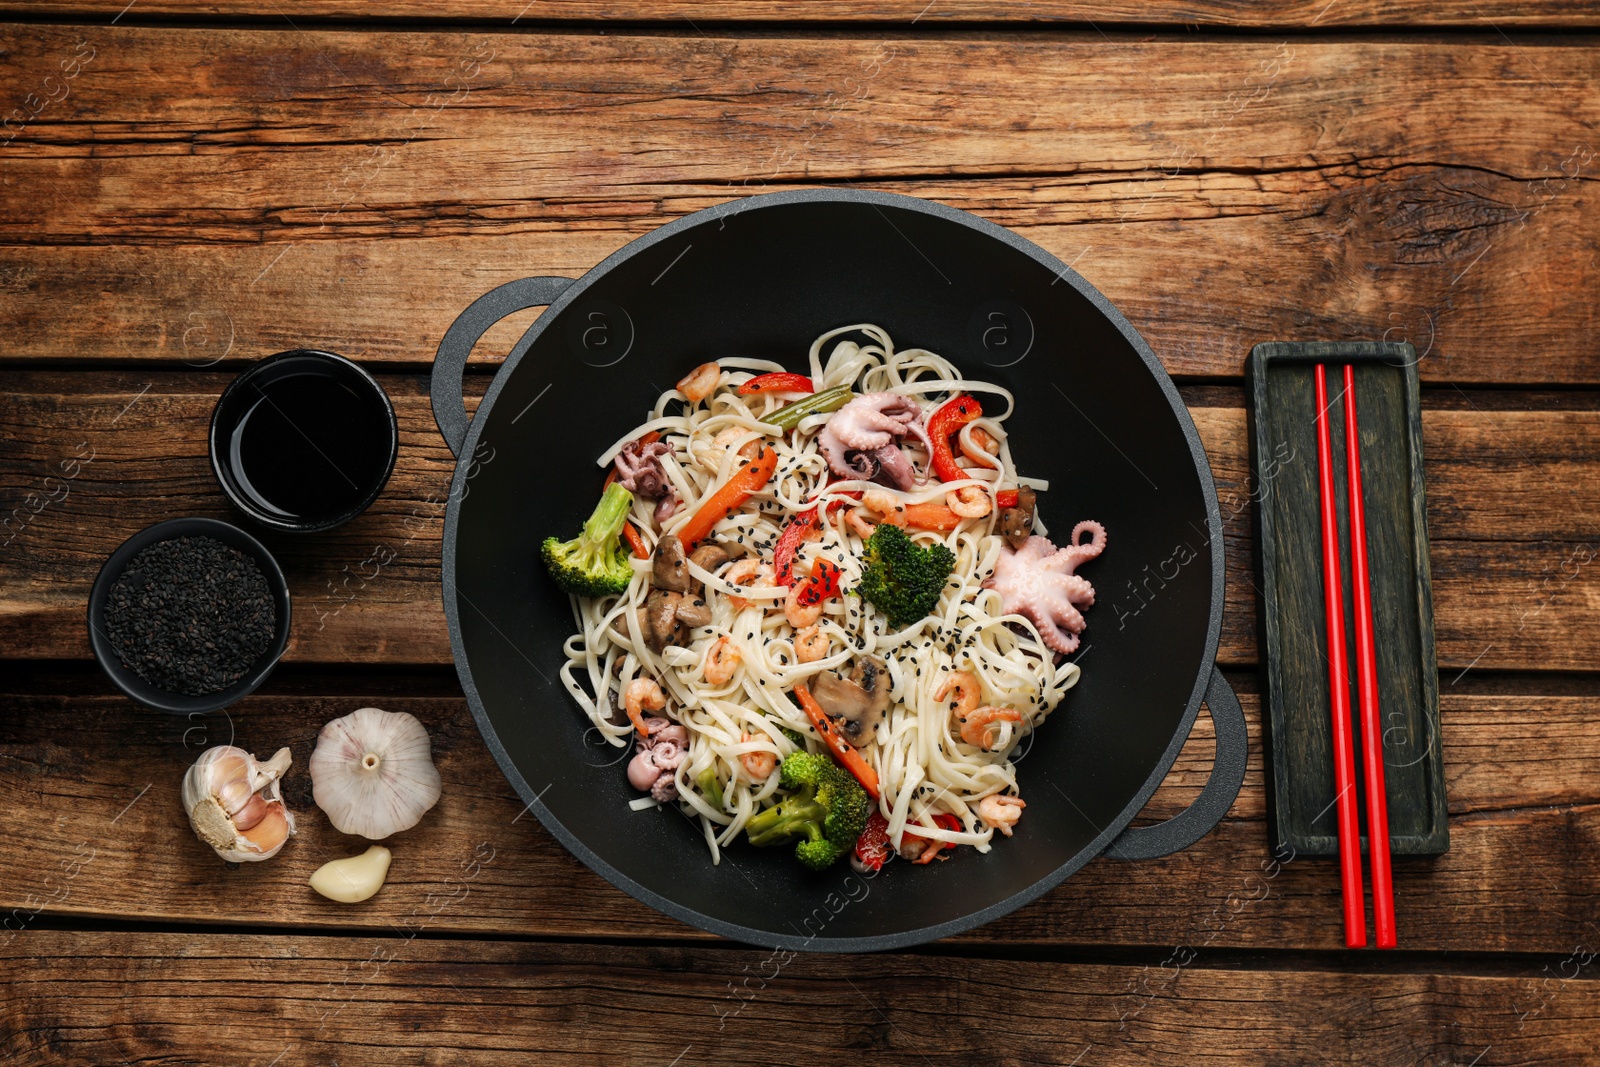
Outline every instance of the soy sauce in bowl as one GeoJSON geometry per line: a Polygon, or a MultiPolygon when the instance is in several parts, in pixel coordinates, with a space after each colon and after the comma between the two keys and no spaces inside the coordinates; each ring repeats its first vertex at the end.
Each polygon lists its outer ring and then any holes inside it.
{"type": "Polygon", "coordinates": [[[386,483],[396,457],[398,434],[392,406],[380,385],[359,366],[335,354],[313,350],[294,350],[262,360],[239,376],[219,398],[211,426],[211,458],[219,480],[235,505],[262,524],[282,529],[305,531],[327,529],[349,520],[366,508],[386,483]]]}

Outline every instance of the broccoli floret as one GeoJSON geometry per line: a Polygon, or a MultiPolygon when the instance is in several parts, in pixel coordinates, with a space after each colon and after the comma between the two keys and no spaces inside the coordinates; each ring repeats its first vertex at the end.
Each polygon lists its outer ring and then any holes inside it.
{"type": "Polygon", "coordinates": [[[795,747],[801,751],[806,751],[807,747],[806,739],[800,732],[787,727],[780,726],[779,730],[795,747]]]}
{"type": "Polygon", "coordinates": [[[890,625],[897,628],[907,626],[923,618],[933,610],[955,564],[954,554],[944,544],[935,544],[925,548],[917,545],[902,528],[883,522],[877,526],[866,542],[862,578],[855,592],[887,614],[890,625]]]}
{"type": "Polygon", "coordinates": [[[578,537],[565,543],[549,536],[542,544],[542,558],[551,576],[562,589],[577,596],[598,597],[623,593],[633,576],[628,549],[621,542],[621,531],[632,504],[632,493],[618,482],[613,482],[607,489],[578,537]]]}
{"type": "Polygon", "coordinates": [[[787,756],[780,767],[780,785],[795,792],[778,803],[755,814],[747,824],[747,835],[752,844],[763,846],[779,844],[798,837],[795,853],[802,864],[814,870],[824,870],[851,851],[870,817],[871,803],[864,789],[827,754],[800,751],[787,756]]]}

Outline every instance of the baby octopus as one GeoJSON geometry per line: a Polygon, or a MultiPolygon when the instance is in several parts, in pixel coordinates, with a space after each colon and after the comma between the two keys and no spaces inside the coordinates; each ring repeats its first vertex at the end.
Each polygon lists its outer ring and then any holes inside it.
{"type": "Polygon", "coordinates": [[[648,791],[653,798],[664,803],[677,798],[675,773],[686,757],[688,737],[686,728],[663,717],[651,716],[644,719],[647,735],[636,739],[636,753],[627,768],[628,780],[633,787],[641,791],[648,791]]]}
{"type": "Polygon", "coordinates": [[[1086,624],[1080,610],[1093,606],[1096,597],[1091,583],[1074,573],[1077,566],[1100,555],[1106,544],[1106,531],[1100,523],[1086,520],[1075,527],[1067,543],[1058,549],[1045,536],[1029,536],[1019,549],[1002,548],[992,576],[985,581],[983,586],[1000,592],[1004,614],[1020,614],[1034,623],[1046,645],[1057,653],[1070,654],[1079,647],[1079,636],[1086,624]],[[1085,532],[1091,535],[1087,542],[1080,539],[1085,532]]]}
{"type": "Polygon", "coordinates": [[[909,433],[927,443],[926,433],[921,424],[922,410],[913,399],[899,394],[880,392],[857,396],[832,415],[819,433],[818,444],[833,473],[842,478],[874,480],[901,490],[912,488],[916,475],[910,461],[895,442],[909,433]]]}

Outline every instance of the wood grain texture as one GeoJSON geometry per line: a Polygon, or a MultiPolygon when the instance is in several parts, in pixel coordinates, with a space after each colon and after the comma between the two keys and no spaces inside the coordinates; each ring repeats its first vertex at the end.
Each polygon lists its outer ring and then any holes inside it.
{"type": "Polygon", "coordinates": [[[1600,988],[1571,957],[1578,976],[1541,989],[1536,966],[1524,973],[1354,974],[1298,969],[1221,969],[1184,959],[1127,964],[993,961],[940,956],[798,957],[752,950],[373,939],[51,932],[24,935],[0,946],[0,976],[20,993],[1,1008],[0,1050],[18,1067],[63,1063],[265,1064],[524,1063],[665,1065],[679,1062],[799,1065],[867,1059],[876,1064],[1255,1064],[1280,1063],[1507,1064],[1591,1062],[1593,1029],[1600,1024],[1600,988]]]}
{"type": "Polygon", "coordinates": [[[16,115],[0,158],[0,318],[13,327],[4,359],[241,360],[304,342],[387,363],[423,363],[456,313],[492,285],[532,273],[578,274],[630,239],[684,213],[747,193],[817,185],[896,190],[944,201],[1015,229],[1074,266],[1124,310],[1175,374],[1236,377],[1252,343],[1292,337],[1411,339],[1422,352],[1425,382],[1600,382],[1600,319],[1584,279],[1600,250],[1592,124],[1600,110],[1592,53],[1582,47],[1501,38],[1145,40],[1086,32],[1030,36],[834,37],[449,33],[27,27],[8,33],[16,115]],[[82,56],[70,81],[58,68],[82,56]]]}
{"type": "MultiPolygon", "coordinates": [[[[453,0],[449,3],[409,0],[386,3],[379,12],[360,0],[301,0],[290,10],[297,21],[311,18],[441,20],[492,20],[510,25],[582,20],[676,22],[692,17],[695,24],[731,21],[881,23],[919,25],[929,28],[943,24],[1063,23],[1111,28],[1121,24],[1214,27],[1333,30],[1359,26],[1419,26],[1482,29],[1489,27],[1579,27],[1600,25],[1600,14],[1581,0],[1536,0],[1530,3],[1490,2],[1427,3],[1422,0],[1281,0],[1259,4],[1243,0],[1195,0],[1146,4],[1130,2],[1086,4],[1064,0],[934,0],[698,0],[690,10],[666,0],[453,0]]],[[[140,0],[135,19],[159,15],[282,18],[285,12],[267,0],[140,0]]],[[[0,6],[0,14],[60,16],[85,21],[118,16],[125,8],[115,0],[12,0],[0,6]]]]}
{"type": "MultiPolygon", "coordinates": [[[[83,606],[102,561],[125,537],[165,517],[193,514],[235,519],[210,470],[206,443],[210,411],[230,375],[198,369],[185,371],[0,371],[0,591],[0,658],[89,658],[83,606]]],[[[1600,412],[1469,410],[1425,410],[1424,433],[1439,665],[1446,669],[1595,669],[1600,629],[1600,584],[1590,563],[1600,551],[1600,412]],[[1484,589],[1494,589],[1498,614],[1485,626],[1484,589]]],[[[296,663],[450,664],[451,658],[438,585],[443,514],[453,462],[434,426],[423,377],[385,375],[400,425],[400,451],[394,476],[369,512],[341,529],[307,536],[262,535],[285,569],[294,601],[294,630],[286,661],[296,663]]],[[[1203,406],[1192,409],[1217,481],[1228,563],[1221,662],[1236,666],[1257,662],[1251,522],[1254,510],[1244,412],[1240,407],[1203,406]]],[[[1098,616],[1107,627],[1138,605],[1131,592],[1106,588],[1098,616]]],[[[1208,406],[1225,394],[1208,391],[1208,406]]]]}
{"type": "MultiPolygon", "coordinates": [[[[9,827],[0,847],[0,927],[16,932],[57,916],[199,923],[226,922],[293,930],[346,928],[551,937],[708,938],[632,900],[589,872],[529,816],[493,763],[461,698],[305,697],[275,694],[270,683],[224,716],[184,718],[142,712],[121,696],[0,696],[0,806],[9,827]],[[428,727],[444,785],[444,798],[419,826],[390,840],[396,858],[383,892],[357,909],[326,902],[306,888],[306,879],[323,861],[359,851],[363,843],[334,833],[313,805],[305,766],[322,722],[367,704],[413,713],[428,727]],[[192,835],[177,796],[182,773],[202,749],[230,741],[262,754],[289,745],[295,758],[284,793],[300,817],[300,834],[277,859],[230,871],[192,835]]],[[[1447,690],[1443,716],[1445,755],[1452,801],[1452,852],[1433,860],[1396,859],[1396,888],[1402,944],[1412,950],[1557,952],[1585,936],[1600,878],[1591,858],[1600,839],[1600,701],[1593,697],[1457,696],[1447,690]]],[[[1241,695],[1253,736],[1246,784],[1228,819],[1209,837],[1180,855],[1147,864],[1097,860],[1039,901],[954,941],[975,945],[1184,945],[1231,949],[1336,949],[1343,945],[1332,861],[1286,855],[1275,865],[1266,840],[1259,699],[1248,690],[1241,695]]],[[[1171,817],[1193,800],[1209,774],[1215,734],[1203,715],[1177,764],[1143,814],[1146,820],[1171,817]]],[[[916,869],[901,865],[873,886],[887,890],[916,869]]],[[[968,851],[951,862],[982,863],[968,851]]],[[[1005,846],[1025,847],[1026,833],[1005,846]]]]}

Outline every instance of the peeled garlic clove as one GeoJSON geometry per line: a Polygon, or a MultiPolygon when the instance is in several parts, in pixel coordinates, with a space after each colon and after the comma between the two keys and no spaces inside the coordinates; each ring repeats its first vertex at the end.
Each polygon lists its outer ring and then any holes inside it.
{"type": "Polygon", "coordinates": [[[364,708],[324,725],[309,763],[314,799],[337,831],[378,841],[415,825],[440,797],[441,779],[432,761],[429,737],[421,723],[411,714],[364,708]]]}
{"type": "Polygon", "coordinates": [[[309,883],[314,890],[328,899],[345,903],[353,903],[363,901],[375,895],[384,883],[391,861],[391,851],[383,846],[372,845],[362,855],[331,861],[324,864],[311,877],[309,883]]]}
{"type": "Polygon", "coordinates": [[[253,862],[272,858],[295,831],[294,818],[281,799],[280,780],[291,764],[291,750],[282,747],[270,760],[260,761],[243,749],[225,745],[206,750],[187,771],[181,788],[184,808],[198,837],[229,862],[253,862]]]}

